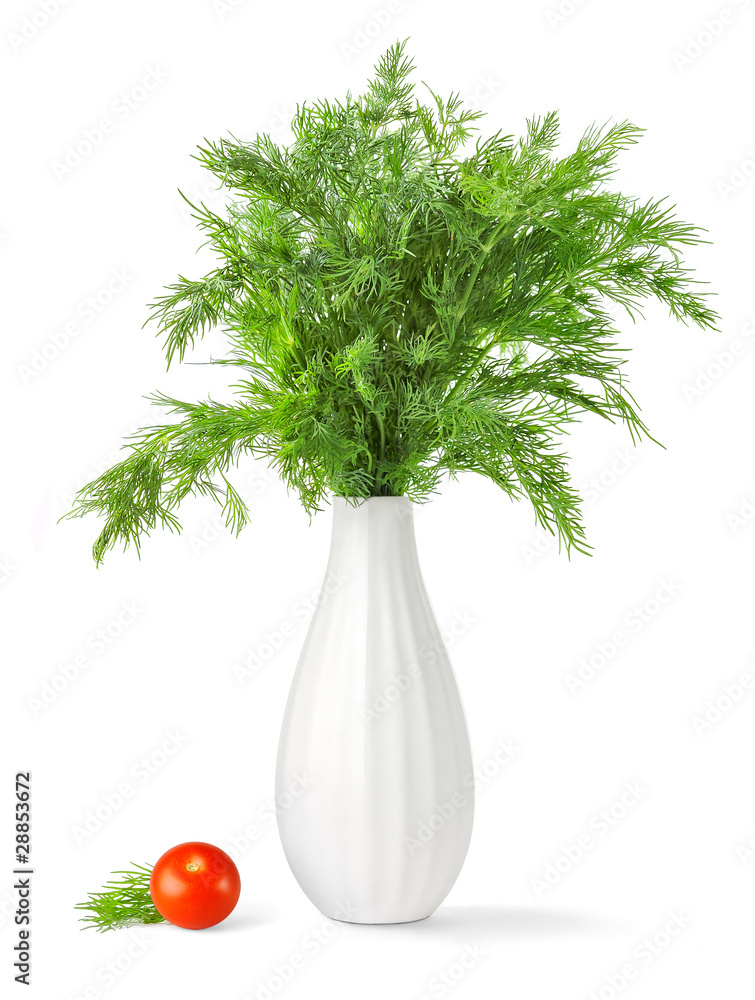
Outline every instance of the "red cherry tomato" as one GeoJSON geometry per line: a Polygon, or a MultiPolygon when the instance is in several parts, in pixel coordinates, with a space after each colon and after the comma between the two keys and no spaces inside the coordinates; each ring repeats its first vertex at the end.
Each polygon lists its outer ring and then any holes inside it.
{"type": "Polygon", "coordinates": [[[187,842],[175,846],[162,855],[155,865],[150,878],[150,893],[155,907],[167,921],[183,928],[198,929],[210,927],[224,920],[234,909],[240,894],[240,879],[238,870],[232,859],[221,849],[204,842],[187,842]]]}

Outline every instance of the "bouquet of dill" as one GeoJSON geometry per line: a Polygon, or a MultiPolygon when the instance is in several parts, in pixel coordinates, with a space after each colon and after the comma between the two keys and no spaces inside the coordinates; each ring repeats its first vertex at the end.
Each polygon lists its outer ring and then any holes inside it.
{"type": "Polygon", "coordinates": [[[443,475],[471,471],[488,477],[511,497],[529,497],[539,522],[570,549],[587,550],[578,497],[558,440],[586,412],[626,424],[633,438],[649,434],[626,387],[612,303],[636,318],[643,300],[654,296],[678,319],[714,330],[717,318],[681,260],[682,248],[702,241],[701,230],[677,219],[665,199],[644,202],[606,189],[621,151],[636,142],[641,130],[628,123],[589,128],[569,155],[557,156],[558,119],[555,113],[531,119],[519,140],[499,132],[471,143],[481,112],[464,108],[458,94],[444,99],[428,87],[429,104],[417,100],[403,41],[383,54],[363,95],[297,105],[290,146],[278,145],[265,133],[246,143],[232,137],[200,146],[197,157],[234,196],[224,215],[192,204],[195,219],[217,256],[217,267],[200,279],[178,278],[150,307],[170,365],[211,328],[220,325],[230,341],[228,356],[211,362],[240,368],[233,403],[180,401],[158,392],[149,398],[174,418],[130,437],[124,459],[82,489],[68,517],[96,513],[106,519],[92,551],[97,562],[117,543],[136,546],[157,525],[180,531],[176,508],[189,493],[211,496],[222,506],[227,524],[237,533],[248,521],[249,509],[228,476],[243,454],[265,457],[312,514],[330,494],[350,499],[404,495],[421,502],[435,491],[443,475]]]}

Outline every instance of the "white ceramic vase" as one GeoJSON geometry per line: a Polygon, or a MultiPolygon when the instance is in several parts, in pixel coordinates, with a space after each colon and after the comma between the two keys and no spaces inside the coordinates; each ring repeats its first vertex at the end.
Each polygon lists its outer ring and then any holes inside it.
{"type": "Polygon", "coordinates": [[[360,923],[393,923],[420,920],[433,912],[448,894],[462,867],[471,837],[474,803],[471,754],[465,716],[448,655],[423,582],[416,551],[413,502],[405,497],[376,497],[354,504],[336,496],[333,501],[332,539],[325,581],[298,662],[284,717],[276,773],[279,830],[286,858],[303,891],[325,916],[360,923]]]}

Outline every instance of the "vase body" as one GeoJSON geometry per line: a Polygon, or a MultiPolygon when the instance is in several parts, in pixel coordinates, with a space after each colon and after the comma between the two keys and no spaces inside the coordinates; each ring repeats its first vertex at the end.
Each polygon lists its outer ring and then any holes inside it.
{"type": "Polygon", "coordinates": [[[449,892],[462,867],[471,836],[474,802],[471,753],[464,711],[442,636],[425,589],[415,549],[413,502],[404,497],[376,497],[354,504],[335,496],[330,553],[325,580],[306,635],[285,712],[277,760],[276,791],[279,830],[286,858],[303,891],[325,916],[360,923],[396,923],[421,919],[433,912],[449,892]]]}

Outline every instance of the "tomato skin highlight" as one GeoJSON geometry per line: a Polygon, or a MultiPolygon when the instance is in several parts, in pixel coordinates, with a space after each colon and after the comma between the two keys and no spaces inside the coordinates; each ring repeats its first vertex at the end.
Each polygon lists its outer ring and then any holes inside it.
{"type": "Polygon", "coordinates": [[[153,869],[150,880],[150,892],[155,908],[169,922],[186,929],[203,929],[214,925],[225,919],[235,907],[240,894],[240,877],[235,862],[222,850],[205,842],[186,842],[171,848],[159,858],[153,869]]]}

